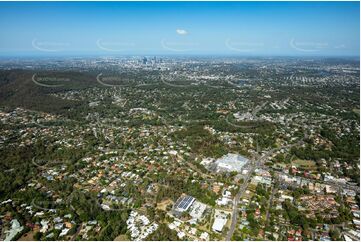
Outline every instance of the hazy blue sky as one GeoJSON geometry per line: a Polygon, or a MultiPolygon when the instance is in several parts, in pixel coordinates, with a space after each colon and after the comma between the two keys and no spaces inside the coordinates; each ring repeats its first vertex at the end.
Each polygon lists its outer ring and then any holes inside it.
{"type": "Polygon", "coordinates": [[[133,2],[87,2],[52,2],[48,3],[40,2],[0,2],[0,55],[20,54],[58,55],[63,54],[107,54],[111,55],[134,54],[177,54],[266,55],[359,55],[360,31],[359,2],[207,2],[159,2],[155,3],[133,2]]]}

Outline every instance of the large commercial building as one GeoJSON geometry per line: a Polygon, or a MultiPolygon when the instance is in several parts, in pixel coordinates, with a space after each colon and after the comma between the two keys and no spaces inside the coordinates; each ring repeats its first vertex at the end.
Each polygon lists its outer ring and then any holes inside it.
{"type": "Polygon", "coordinates": [[[181,215],[181,214],[189,209],[194,202],[195,200],[195,198],[191,196],[185,195],[187,196],[181,196],[176,202],[173,207],[173,213],[177,216],[181,215]]]}

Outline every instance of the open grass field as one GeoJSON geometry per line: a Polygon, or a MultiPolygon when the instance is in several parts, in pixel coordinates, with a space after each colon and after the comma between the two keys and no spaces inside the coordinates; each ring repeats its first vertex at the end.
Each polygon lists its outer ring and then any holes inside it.
{"type": "Polygon", "coordinates": [[[19,241],[32,241],[35,239],[33,238],[34,232],[30,231],[31,232],[26,233],[20,237],[19,241]]]}
{"type": "Polygon", "coordinates": [[[127,241],[130,239],[126,236],[128,235],[122,234],[118,236],[113,240],[116,241],[127,241]]]}
{"type": "Polygon", "coordinates": [[[300,168],[308,170],[315,170],[316,168],[316,163],[314,161],[310,160],[305,160],[297,159],[292,161],[292,165],[297,166],[295,167],[300,168]]]}
{"type": "Polygon", "coordinates": [[[166,211],[166,207],[170,204],[173,204],[173,201],[170,199],[166,199],[168,200],[164,200],[157,204],[157,209],[159,209],[165,211],[166,211]]]}

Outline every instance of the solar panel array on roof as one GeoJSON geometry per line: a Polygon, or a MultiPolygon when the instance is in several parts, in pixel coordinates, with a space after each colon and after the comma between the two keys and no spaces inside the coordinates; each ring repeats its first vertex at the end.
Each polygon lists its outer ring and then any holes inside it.
{"type": "Polygon", "coordinates": [[[176,207],[177,210],[186,210],[188,209],[195,199],[196,198],[194,198],[190,196],[185,196],[181,198],[177,201],[175,208],[176,207]]]}

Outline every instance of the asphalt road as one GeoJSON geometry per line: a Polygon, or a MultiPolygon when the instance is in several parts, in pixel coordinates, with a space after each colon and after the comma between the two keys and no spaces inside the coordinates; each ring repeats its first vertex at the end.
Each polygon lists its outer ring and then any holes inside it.
{"type": "MultiPolygon", "coordinates": [[[[239,207],[238,209],[238,203],[243,194],[246,190],[248,186],[252,176],[252,174],[256,168],[263,166],[263,161],[271,155],[276,151],[281,149],[288,148],[299,145],[303,144],[303,139],[295,144],[284,146],[285,147],[275,148],[270,150],[265,154],[258,159],[254,160],[256,161],[251,161],[252,163],[246,178],[240,188],[233,201],[232,218],[231,225],[225,240],[230,241],[234,233],[237,224],[239,207]]],[[[304,139],[308,137],[305,133],[304,139]]]]}
{"type": "Polygon", "coordinates": [[[277,190],[278,190],[276,186],[274,186],[272,190],[271,196],[270,197],[268,206],[266,216],[266,223],[268,224],[269,222],[270,212],[269,212],[271,207],[272,207],[273,202],[273,198],[277,190]]]}

